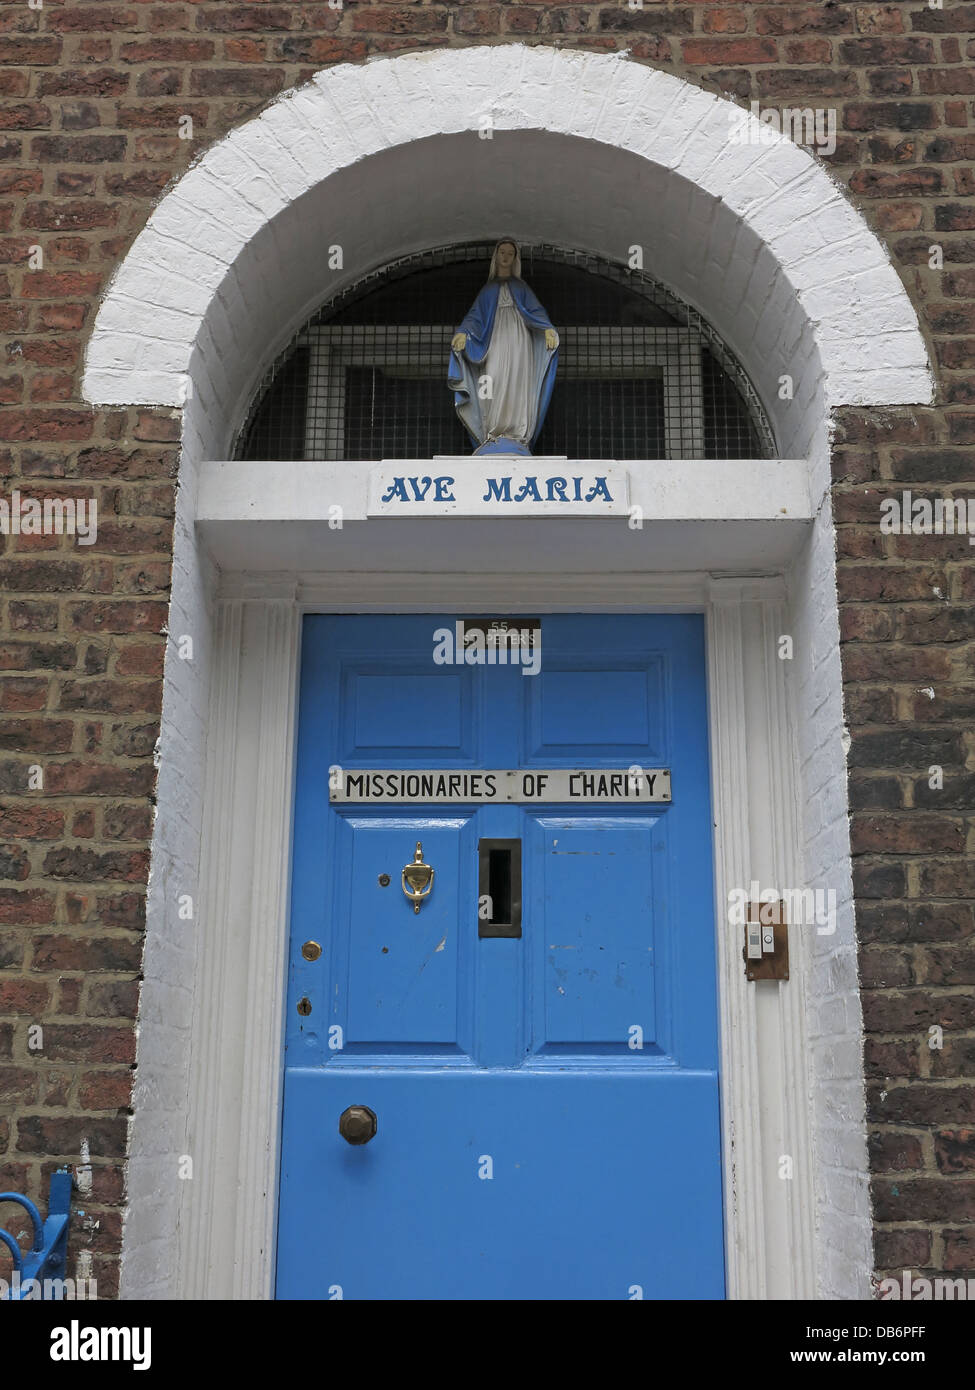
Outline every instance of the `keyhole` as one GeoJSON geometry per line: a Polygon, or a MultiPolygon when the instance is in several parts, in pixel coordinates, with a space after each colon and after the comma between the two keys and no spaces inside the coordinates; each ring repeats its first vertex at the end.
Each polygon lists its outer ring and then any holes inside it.
{"type": "Polygon", "coordinates": [[[298,1001],[297,1008],[298,1013],[302,1016],[308,1016],[312,1011],[312,1005],[308,997],[304,996],[298,1001]]]}

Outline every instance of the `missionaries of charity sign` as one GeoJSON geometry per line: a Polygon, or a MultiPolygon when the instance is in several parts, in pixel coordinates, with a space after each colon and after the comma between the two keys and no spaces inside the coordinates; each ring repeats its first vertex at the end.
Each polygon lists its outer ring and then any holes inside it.
{"type": "Polygon", "coordinates": [[[485,803],[612,804],[670,803],[671,799],[671,770],[633,766],[622,769],[593,768],[460,770],[456,769],[332,769],[329,781],[329,798],[332,803],[400,804],[405,803],[447,804],[481,804],[485,803]]]}

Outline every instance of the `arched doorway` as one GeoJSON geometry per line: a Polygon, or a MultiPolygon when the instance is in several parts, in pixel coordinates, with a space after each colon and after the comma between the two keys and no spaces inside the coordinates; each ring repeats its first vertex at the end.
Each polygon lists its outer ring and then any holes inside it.
{"type": "MultiPolygon", "coordinates": [[[[845,831],[793,813],[807,781],[820,799],[844,805],[844,774],[828,490],[828,411],[833,404],[927,401],[931,386],[916,318],[881,248],[811,157],[789,144],[730,144],[730,104],[634,63],[534,49],[515,75],[508,52],[484,48],[404,58],[326,73],[215,147],[160,206],[114,282],[91,339],[85,386],[92,401],[184,405],[181,510],[171,630],[201,633],[199,666],[168,664],[157,826],[124,1273],[130,1292],[151,1286],[152,1243],[179,1227],[179,1292],[266,1293],[273,1250],[279,1051],[299,611],[436,611],[427,580],[435,519],[400,533],[381,565],[348,529],[326,548],[330,473],[255,475],[246,461],[222,463],[265,370],[323,298],[402,257],[497,231],[597,255],[622,266],[636,247],[653,274],[704,315],[743,364],[771,421],[783,460],[765,500],[801,476],[807,499],[790,492],[799,540],[752,496],[735,551],[722,550],[746,478],[730,469],[657,471],[645,500],[662,522],[655,532],[562,532],[577,567],[540,566],[503,526],[476,537],[458,521],[434,554],[459,604],[512,608],[511,572],[522,604],[626,609],[693,608],[708,614],[719,907],[732,887],[752,881],[830,884],[841,899],[827,992],[807,966],[815,943],[802,936],[789,989],[746,989],[737,943],[718,933],[729,1227],[729,1291],[746,1297],[813,1288],[854,1296],[870,1244],[863,1164],[858,1170],[854,1214],[836,1211],[830,1179],[841,1159],[827,1134],[832,1100],[841,1099],[851,1153],[862,1137],[849,1077],[833,1077],[825,1046],[839,997],[855,1042],[857,1003],[845,831]],[[205,930],[177,936],[166,893],[200,870],[205,930]],[[162,1203],[145,1199],[166,1187],[160,1165],[184,1149],[197,1154],[196,1178],[162,1203]],[[812,1157],[789,1188],[776,1177],[775,1162],[797,1142],[812,1157]],[[788,631],[797,657],[787,679],[772,639],[788,631]],[[151,1021],[162,998],[177,1000],[163,1030],[151,1021]],[[890,330],[881,342],[874,330],[878,298],[890,330]],[[175,1099],[169,1110],[149,1103],[160,1087],[175,1099]],[[342,270],[329,270],[329,247],[343,247],[342,270]],[[190,1005],[183,973],[190,960],[196,989],[190,1005]],[[190,1121],[180,1133],[181,1096],[188,1092],[190,1121]],[[180,1073],[173,1038],[191,1059],[180,1073]],[[209,726],[209,782],[201,782],[209,726]],[[230,804],[251,820],[227,821],[230,804]]],[[[341,504],[356,519],[355,475],[341,504]]]]}

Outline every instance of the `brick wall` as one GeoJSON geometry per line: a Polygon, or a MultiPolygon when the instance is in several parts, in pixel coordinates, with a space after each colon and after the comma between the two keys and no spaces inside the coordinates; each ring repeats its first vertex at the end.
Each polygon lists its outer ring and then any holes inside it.
{"type": "MultiPolygon", "coordinates": [[[[834,462],[842,652],[847,714],[852,738],[850,792],[863,1010],[878,1268],[892,1272],[907,1268],[972,1275],[975,1265],[975,955],[973,948],[975,880],[972,857],[975,801],[973,718],[975,714],[975,568],[967,535],[881,534],[878,523],[881,500],[910,488],[917,497],[973,495],[973,452],[964,442],[974,421],[969,412],[888,411],[879,419],[855,410],[841,413],[834,462]]],[[[946,268],[967,250],[963,239],[934,232],[923,241],[945,245],[946,272],[920,281],[935,300],[928,321],[949,325],[946,297],[965,286],[964,273],[946,268]]],[[[945,395],[963,401],[972,387],[964,372],[942,373],[945,395]]],[[[939,360],[955,358],[963,339],[938,338],[939,360]]]]}
{"type": "Polygon", "coordinates": [[[0,1183],[40,1195],[49,1168],[90,1155],[92,1185],[71,1248],[92,1250],[101,1293],[114,1291],[154,773],[178,428],[170,412],[89,411],[80,401],[79,358],[101,292],[162,191],[210,142],[321,67],[381,53],[509,39],[629,53],[748,102],[835,107],[840,137],[830,164],[890,247],[937,350],[942,406],[880,415],[847,410],[838,423],[835,473],[857,881],[880,1270],[975,1271],[975,1018],[971,901],[975,875],[966,854],[972,802],[973,572],[967,538],[880,534],[879,497],[909,487],[918,495],[967,490],[975,420],[975,5],[724,3],[618,5],[328,4],[27,4],[0,3],[0,335],[0,449],[6,493],[96,496],[99,507],[98,545],[85,550],[68,537],[5,537],[0,566],[0,1183]],[[932,764],[945,769],[942,789],[927,786],[932,764]],[[43,1024],[42,1047],[32,1047],[27,1024],[43,1024]],[[929,1047],[929,1027],[943,1027],[943,1047],[929,1047]],[[933,244],[943,246],[944,268],[930,268],[933,244]],[[34,765],[44,769],[42,789],[27,782],[34,765]]]}

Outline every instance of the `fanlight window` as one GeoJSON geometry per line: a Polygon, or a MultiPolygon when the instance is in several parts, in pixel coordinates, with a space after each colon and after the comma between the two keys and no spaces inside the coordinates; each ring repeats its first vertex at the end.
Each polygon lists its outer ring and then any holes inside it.
{"type": "MultiPolygon", "coordinates": [[[[560,335],[559,366],[550,408],[533,453],[574,458],[650,459],[659,458],[761,458],[774,454],[773,436],[757,396],[739,365],[702,318],[647,276],[586,255],[545,246],[522,249],[522,275],[546,308],[560,335]]],[[[236,444],[237,458],[280,460],[402,459],[471,454],[472,446],[455,412],[445,376],[451,335],[485,280],[493,242],[452,247],[407,258],[369,276],[320,308],[267,371],[236,444]]]]}

